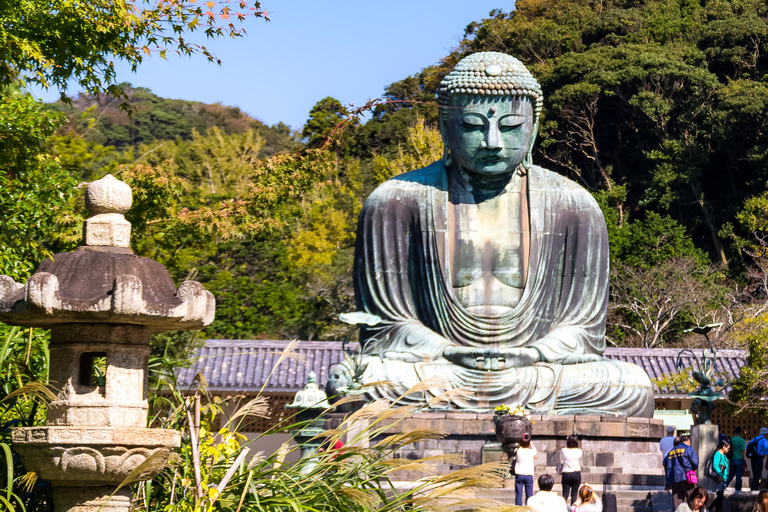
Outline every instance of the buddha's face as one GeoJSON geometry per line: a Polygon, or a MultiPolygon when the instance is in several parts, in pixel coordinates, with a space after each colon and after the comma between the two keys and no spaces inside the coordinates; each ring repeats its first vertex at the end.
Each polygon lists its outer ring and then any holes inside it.
{"type": "Polygon", "coordinates": [[[531,142],[534,127],[532,101],[526,97],[499,97],[456,95],[452,97],[446,122],[442,129],[453,158],[465,171],[481,175],[498,175],[512,172],[523,162],[531,142]]]}

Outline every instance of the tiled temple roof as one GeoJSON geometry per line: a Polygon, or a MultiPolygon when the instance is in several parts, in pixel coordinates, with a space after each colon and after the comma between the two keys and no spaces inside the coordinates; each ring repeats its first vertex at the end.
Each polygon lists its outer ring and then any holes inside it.
{"type": "MultiPolygon", "coordinates": [[[[192,365],[179,371],[179,384],[183,389],[192,385],[195,375],[201,371],[210,391],[231,392],[257,392],[264,387],[264,391],[270,393],[294,393],[305,386],[308,373],[313,370],[317,375],[317,382],[322,385],[327,381],[330,367],[344,359],[341,342],[327,342],[305,341],[299,342],[293,353],[299,356],[287,358],[273,371],[280,354],[289,345],[288,341],[242,340],[206,340],[205,345],[195,352],[192,365]],[[305,358],[306,364],[298,359],[305,358]]],[[[358,343],[350,343],[347,347],[357,351],[358,343]]]]}
{"type": "MultiPolygon", "coordinates": [[[[341,342],[301,341],[293,352],[306,360],[306,365],[295,357],[287,358],[273,371],[280,354],[289,345],[289,341],[240,340],[207,340],[204,346],[196,351],[191,367],[179,369],[179,383],[182,389],[192,386],[196,373],[201,372],[207,382],[210,391],[230,393],[247,392],[255,393],[263,388],[266,393],[294,393],[305,386],[308,371],[314,370],[321,385],[327,381],[330,367],[344,359],[341,342]]],[[[667,348],[649,349],[623,348],[608,348],[604,355],[608,358],[634,363],[644,368],[652,380],[676,373],[675,363],[680,350],[667,348]]],[[[718,355],[718,369],[731,380],[737,377],[746,360],[746,352],[739,350],[719,350],[718,355]]],[[[670,398],[681,397],[686,394],[677,389],[655,388],[656,398],[670,398]]],[[[690,353],[686,352],[682,358],[684,366],[699,367],[690,353]]],[[[346,348],[357,351],[358,343],[349,343],[346,348]]],[[[697,357],[701,358],[701,350],[696,350],[697,357]]]]}
{"type": "MultiPolygon", "coordinates": [[[[639,365],[647,372],[652,381],[677,373],[676,362],[681,349],[675,348],[659,348],[647,349],[610,347],[603,353],[606,358],[624,361],[639,365]]],[[[739,350],[717,350],[718,355],[716,372],[717,378],[724,378],[727,383],[738,377],[741,369],[746,363],[747,351],[739,350]]],[[[654,388],[656,398],[669,398],[678,397],[688,394],[677,389],[667,388],[659,389],[655,381],[654,388]]],[[[698,369],[699,365],[689,350],[681,357],[684,368],[698,369]]],[[[702,353],[701,349],[691,350],[702,363],[702,353]]],[[[730,392],[730,386],[727,386],[725,392],[730,392]]]]}

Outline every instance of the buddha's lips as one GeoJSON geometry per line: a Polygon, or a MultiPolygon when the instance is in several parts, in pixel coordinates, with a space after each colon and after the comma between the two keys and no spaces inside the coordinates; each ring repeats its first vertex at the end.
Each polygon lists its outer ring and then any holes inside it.
{"type": "Polygon", "coordinates": [[[488,164],[489,163],[493,164],[505,161],[506,159],[500,154],[496,155],[489,155],[483,156],[480,158],[480,162],[488,164]]]}

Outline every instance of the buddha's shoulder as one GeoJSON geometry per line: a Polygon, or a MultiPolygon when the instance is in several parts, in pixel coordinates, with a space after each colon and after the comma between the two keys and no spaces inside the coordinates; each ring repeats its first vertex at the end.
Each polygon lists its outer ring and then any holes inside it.
{"type": "Polygon", "coordinates": [[[392,178],[379,185],[369,197],[369,201],[378,201],[401,200],[407,197],[413,197],[420,196],[427,193],[429,188],[434,186],[436,180],[444,179],[445,169],[443,162],[439,160],[428,166],[423,168],[407,172],[392,178]]]}
{"type": "Polygon", "coordinates": [[[574,199],[586,200],[590,203],[596,203],[592,195],[582,186],[570,179],[557,173],[541,167],[534,165],[529,172],[532,178],[529,186],[532,188],[539,188],[551,191],[556,191],[562,195],[574,199]]]}

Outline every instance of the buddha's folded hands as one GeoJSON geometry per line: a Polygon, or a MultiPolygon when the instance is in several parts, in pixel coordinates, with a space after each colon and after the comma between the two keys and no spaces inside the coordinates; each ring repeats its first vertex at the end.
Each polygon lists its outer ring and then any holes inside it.
{"type": "Polygon", "coordinates": [[[443,357],[452,363],[472,369],[496,371],[512,367],[518,367],[529,366],[539,360],[539,353],[535,349],[529,348],[488,348],[466,347],[447,347],[443,353],[443,357]]]}

